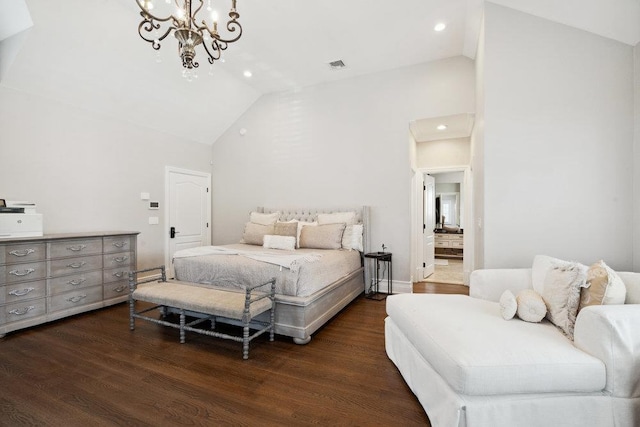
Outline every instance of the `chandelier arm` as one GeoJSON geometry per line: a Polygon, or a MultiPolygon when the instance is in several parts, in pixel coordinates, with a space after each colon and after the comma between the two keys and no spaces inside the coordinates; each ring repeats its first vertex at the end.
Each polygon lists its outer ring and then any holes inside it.
{"type": "Polygon", "coordinates": [[[237,36],[227,39],[222,38],[217,32],[210,30],[204,19],[201,26],[194,23],[194,27],[199,30],[207,32],[212,38],[221,42],[228,43],[232,43],[238,40],[242,35],[242,28],[241,24],[234,19],[229,21],[226,26],[229,32],[233,33],[237,30],[239,30],[237,36]]]}
{"type": "Polygon", "coordinates": [[[195,17],[199,12],[202,8],[204,3],[203,4],[203,0],[199,0],[200,4],[196,9],[191,15],[191,17],[193,18],[194,24],[195,22],[195,17]]]}
{"type": "Polygon", "coordinates": [[[160,37],[148,38],[142,33],[143,29],[146,33],[150,33],[154,30],[157,30],[161,27],[160,24],[154,24],[153,19],[145,19],[141,21],[138,27],[138,32],[141,38],[146,41],[152,44],[152,47],[156,50],[160,50],[160,41],[164,40],[171,31],[172,29],[171,27],[166,30],[160,37]]]}
{"type": "Polygon", "coordinates": [[[221,50],[225,50],[218,47],[214,46],[219,44],[216,40],[213,40],[211,44],[214,52],[213,54],[209,49],[208,44],[204,43],[203,42],[203,46],[205,50],[209,57],[208,60],[211,65],[215,62],[213,61],[219,60],[221,56],[221,50]]]}
{"type": "Polygon", "coordinates": [[[177,18],[172,15],[168,16],[170,17],[162,18],[158,17],[149,12],[149,10],[145,8],[145,7],[141,5],[140,0],[136,0],[136,4],[140,7],[141,11],[140,15],[144,17],[143,18],[147,19],[151,18],[153,20],[161,22],[165,22],[171,19],[172,19],[177,22],[177,18]]]}

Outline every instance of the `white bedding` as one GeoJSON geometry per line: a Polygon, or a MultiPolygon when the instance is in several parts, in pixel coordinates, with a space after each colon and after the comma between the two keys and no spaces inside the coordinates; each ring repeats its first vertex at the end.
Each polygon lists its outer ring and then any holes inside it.
{"type": "Polygon", "coordinates": [[[360,268],[361,264],[360,252],[353,250],[336,250],[298,249],[294,251],[267,249],[261,246],[240,244],[211,247],[215,249],[198,249],[188,256],[175,257],[173,261],[176,279],[183,281],[229,287],[239,287],[265,282],[276,277],[276,294],[303,297],[308,296],[328,285],[360,268]],[[287,263],[293,268],[287,268],[287,263]]]}

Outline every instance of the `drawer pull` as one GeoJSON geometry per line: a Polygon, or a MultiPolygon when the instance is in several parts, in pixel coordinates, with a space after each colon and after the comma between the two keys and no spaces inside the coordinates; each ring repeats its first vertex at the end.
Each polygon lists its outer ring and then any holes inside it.
{"type": "Polygon", "coordinates": [[[9,311],[9,313],[15,315],[19,316],[27,314],[30,311],[36,308],[34,307],[36,306],[29,306],[21,309],[13,309],[9,311]]]}
{"type": "Polygon", "coordinates": [[[25,270],[13,270],[8,273],[17,276],[26,276],[36,271],[32,268],[29,268],[25,270]]]}
{"type": "Polygon", "coordinates": [[[127,290],[127,286],[123,285],[122,285],[118,287],[113,289],[114,291],[115,292],[120,293],[124,291],[126,288],[127,290]]]}
{"type": "Polygon", "coordinates": [[[122,278],[124,276],[124,272],[121,271],[113,273],[113,277],[114,276],[118,278],[122,278]]]}
{"type": "Polygon", "coordinates": [[[76,252],[80,251],[86,248],[86,245],[82,244],[78,245],[67,247],[67,251],[68,250],[76,252]]]}
{"type": "Polygon", "coordinates": [[[123,241],[121,242],[114,242],[113,245],[114,246],[118,248],[124,248],[122,247],[126,246],[127,242],[123,241]]]}
{"type": "Polygon", "coordinates": [[[128,256],[124,256],[122,257],[118,257],[114,258],[114,262],[119,263],[121,263],[127,260],[128,258],[128,256]]]}
{"type": "Polygon", "coordinates": [[[36,289],[32,287],[31,287],[20,290],[18,290],[16,289],[9,292],[9,295],[18,296],[22,296],[26,295],[32,291],[36,289]]]}
{"type": "Polygon", "coordinates": [[[79,285],[86,281],[85,277],[80,279],[74,279],[69,281],[68,284],[75,286],[79,285]]]}
{"type": "Polygon", "coordinates": [[[82,267],[87,263],[83,261],[82,262],[76,263],[72,263],[67,265],[67,267],[73,268],[77,269],[82,267]]]}
{"type": "Polygon", "coordinates": [[[65,299],[69,302],[73,303],[77,303],[81,301],[88,296],[85,294],[82,295],[75,296],[65,299]]]}
{"type": "Polygon", "coordinates": [[[29,248],[21,251],[19,250],[13,250],[8,253],[17,257],[22,257],[27,256],[35,252],[35,249],[33,249],[29,248]]]}

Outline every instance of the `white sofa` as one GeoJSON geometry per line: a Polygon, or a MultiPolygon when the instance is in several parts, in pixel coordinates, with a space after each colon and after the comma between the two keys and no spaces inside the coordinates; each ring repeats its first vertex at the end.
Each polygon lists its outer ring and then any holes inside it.
{"type": "Polygon", "coordinates": [[[385,321],[385,345],[388,356],[393,361],[424,408],[434,427],[567,426],[611,426],[640,427],[640,273],[618,273],[627,288],[625,305],[587,306],[579,312],[575,325],[573,342],[546,319],[539,323],[528,323],[517,318],[507,321],[502,318],[498,300],[507,288],[516,296],[522,289],[532,288],[531,269],[474,270],[470,282],[470,295],[400,294],[387,297],[387,317],[385,321]]]}

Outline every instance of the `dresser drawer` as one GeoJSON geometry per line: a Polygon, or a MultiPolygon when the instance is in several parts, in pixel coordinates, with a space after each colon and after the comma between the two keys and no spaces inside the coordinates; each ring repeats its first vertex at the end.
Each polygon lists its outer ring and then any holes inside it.
{"type": "Polygon", "coordinates": [[[102,286],[96,286],[88,288],[53,296],[48,297],[49,305],[49,311],[50,313],[82,306],[96,302],[101,301],[103,292],[102,286]]]}
{"type": "Polygon", "coordinates": [[[105,254],[103,257],[103,264],[105,269],[112,268],[116,267],[125,268],[129,270],[132,263],[132,252],[121,252],[123,253],[105,254]]]}
{"type": "Polygon", "coordinates": [[[46,282],[42,279],[41,281],[25,282],[0,287],[0,304],[9,304],[36,298],[41,298],[46,296],[46,282]]]}
{"type": "Polygon", "coordinates": [[[129,292],[129,288],[128,281],[121,281],[119,282],[106,283],[102,286],[104,286],[104,298],[105,300],[122,296],[126,296],[129,292]]]}
{"type": "Polygon", "coordinates": [[[49,258],[75,257],[79,256],[101,254],[102,252],[102,239],[98,238],[91,239],[75,239],[49,243],[49,258]]]}
{"type": "Polygon", "coordinates": [[[44,243],[36,243],[34,244],[26,244],[4,245],[3,250],[4,262],[7,264],[38,261],[45,259],[46,252],[46,247],[44,243]]]}
{"type": "Polygon", "coordinates": [[[116,281],[126,280],[128,283],[128,274],[130,270],[127,266],[127,268],[121,268],[105,269],[103,272],[103,282],[105,283],[118,282],[116,281]]]}
{"type": "Polygon", "coordinates": [[[55,260],[49,261],[49,276],[55,277],[73,274],[78,274],[76,273],[100,269],[102,268],[102,255],[93,255],[95,256],[90,256],[55,260]]]}
{"type": "Polygon", "coordinates": [[[8,266],[4,267],[4,273],[0,279],[0,283],[5,283],[10,284],[29,280],[36,280],[46,278],[46,264],[45,260],[40,262],[27,263],[8,266]]]}
{"type": "Polygon", "coordinates": [[[447,241],[440,241],[436,240],[434,244],[435,244],[435,247],[447,247],[451,246],[448,244],[451,242],[447,241]]]}
{"type": "Polygon", "coordinates": [[[132,251],[136,248],[132,248],[133,240],[132,236],[115,236],[113,237],[105,237],[103,246],[104,250],[103,251],[105,254],[108,253],[125,252],[132,251]]]}
{"type": "Polygon", "coordinates": [[[41,316],[45,314],[46,310],[46,302],[44,298],[40,299],[10,304],[0,307],[0,324],[4,324],[41,316]]]}
{"type": "Polygon", "coordinates": [[[452,241],[457,241],[455,240],[462,241],[463,241],[464,235],[462,234],[452,234],[447,237],[452,241]]]}
{"type": "Polygon", "coordinates": [[[464,246],[464,245],[463,241],[452,241],[451,243],[451,247],[456,248],[463,248],[464,246]]]}
{"type": "Polygon", "coordinates": [[[48,294],[52,295],[98,285],[102,284],[102,271],[98,270],[84,273],[80,273],[62,277],[53,278],[47,280],[48,288],[48,294]]]}

